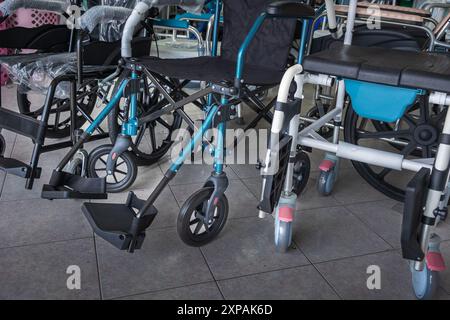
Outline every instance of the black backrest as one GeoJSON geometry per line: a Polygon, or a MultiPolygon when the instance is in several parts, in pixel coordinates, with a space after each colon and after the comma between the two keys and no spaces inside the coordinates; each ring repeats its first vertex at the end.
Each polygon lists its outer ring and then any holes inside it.
{"type": "MultiPolygon", "coordinates": [[[[274,70],[283,70],[286,65],[290,47],[291,47],[295,31],[296,19],[267,18],[260,30],[252,42],[246,56],[246,64],[262,67],[274,70]]],[[[224,12],[224,30],[222,42],[222,51],[221,56],[232,61],[236,61],[239,49],[248,33],[259,15],[265,11],[267,4],[276,0],[223,0],[224,12]]]]}

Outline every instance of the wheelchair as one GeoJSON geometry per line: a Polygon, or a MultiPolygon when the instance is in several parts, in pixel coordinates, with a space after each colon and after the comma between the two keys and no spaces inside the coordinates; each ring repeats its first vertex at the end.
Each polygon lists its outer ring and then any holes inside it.
{"type": "MultiPolygon", "coordinates": [[[[370,10],[368,9],[369,3],[359,2],[353,35],[352,44],[367,47],[379,47],[409,51],[445,51],[448,46],[445,41],[445,32],[450,22],[450,15],[445,16],[440,22],[434,21],[431,12],[426,10],[374,4],[380,9],[381,29],[370,29],[366,26],[370,10]]],[[[425,121],[434,129],[441,130],[446,110],[435,106],[431,108],[420,108],[420,102],[409,108],[402,118],[394,123],[389,123],[373,120],[368,120],[356,114],[351,106],[351,101],[346,97],[346,111],[341,122],[341,128],[346,142],[364,145],[376,141],[388,149],[396,150],[409,158],[422,157],[428,158],[434,155],[438,141],[436,137],[426,141],[413,134],[414,128],[425,121]],[[414,149],[412,143],[417,144],[414,149]]],[[[356,161],[351,161],[359,175],[380,192],[397,201],[404,201],[407,179],[388,168],[380,168],[356,161]]],[[[307,124],[323,116],[334,102],[336,88],[331,88],[316,86],[316,104],[301,117],[302,122],[307,124]]],[[[336,160],[331,156],[327,156],[321,166],[321,174],[317,184],[317,191],[326,197],[332,193],[337,173],[337,168],[330,175],[328,168],[335,165],[336,160]]],[[[310,52],[315,53],[341,45],[342,39],[335,39],[331,36],[320,37],[310,41],[310,52]]],[[[320,128],[316,131],[327,139],[333,138],[334,132],[334,123],[330,123],[320,128]]],[[[345,21],[348,10],[348,6],[336,6],[336,16],[345,21]]],[[[316,23],[327,13],[323,13],[315,19],[316,23]]]]}
{"type": "MultiPolygon", "coordinates": [[[[223,0],[224,24],[221,55],[217,55],[217,44],[219,19],[215,19],[215,27],[212,56],[187,59],[160,59],[149,57],[134,58],[127,50],[127,42],[131,37],[124,32],[122,48],[123,66],[129,75],[120,84],[114,96],[93,124],[84,133],[80,143],[88,140],[90,134],[96,127],[113,109],[116,102],[124,95],[129,97],[127,117],[122,124],[122,130],[106,161],[106,172],[112,175],[118,156],[132,146],[131,136],[137,136],[140,129],[165,114],[178,113],[192,130],[193,136],[175,159],[147,200],[138,199],[131,191],[125,204],[97,203],[91,202],[83,204],[83,211],[95,233],[119,249],[131,252],[141,247],[145,237],[145,231],[151,224],[157,213],[154,203],[164,189],[175,176],[185,161],[199,145],[202,151],[210,153],[214,163],[211,175],[200,189],[185,202],[178,217],[177,230],[181,239],[189,246],[202,246],[216,238],[225,225],[228,214],[228,201],[225,194],[228,184],[228,179],[224,170],[226,123],[236,116],[236,105],[246,100],[258,110],[271,109],[275,98],[266,105],[257,97],[258,93],[267,88],[277,86],[285,70],[298,19],[310,19],[315,11],[309,6],[299,3],[273,2],[269,0],[223,0]],[[145,88],[142,79],[148,78],[164,97],[158,110],[141,117],[137,115],[138,97],[145,88]],[[195,131],[195,125],[182,108],[191,102],[205,110],[205,118],[200,128],[195,131]],[[191,80],[198,80],[208,83],[205,87],[190,95],[181,89],[191,80]],[[215,129],[212,138],[207,133],[211,128],[215,129]],[[254,21],[254,25],[249,25],[248,21],[254,21]]],[[[139,2],[125,25],[125,30],[132,29],[152,3],[139,2]]],[[[61,170],[78,150],[75,146],[64,158],[53,173],[55,177],[66,176],[66,180],[75,179],[73,175],[68,175],[61,170]]],[[[69,186],[53,184],[53,188],[69,188],[69,186]]],[[[88,198],[98,194],[84,194],[88,198]]],[[[222,3],[216,0],[216,7],[222,3]]],[[[81,183],[90,184],[87,179],[81,183]]]]}
{"type": "MultiPolygon", "coordinates": [[[[111,42],[98,40],[92,35],[93,27],[91,33],[77,32],[75,52],[63,53],[39,53],[28,55],[21,55],[2,57],[1,62],[9,67],[20,83],[24,84],[32,90],[40,92],[45,91],[46,95],[43,107],[37,113],[25,114],[15,112],[5,107],[0,107],[0,128],[30,138],[34,144],[33,152],[29,164],[3,155],[0,158],[0,169],[6,172],[26,179],[26,189],[32,189],[34,180],[40,177],[42,171],[38,166],[40,154],[69,147],[77,143],[80,133],[80,129],[85,122],[92,122],[91,113],[98,98],[102,100],[108,99],[108,91],[111,86],[109,82],[115,79],[114,72],[120,56],[120,39],[111,42]],[[70,135],[69,140],[45,144],[48,130],[51,126],[50,117],[53,113],[55,123],[62,123],[59,118],[61,112],[69,113],[68,119],[64,122],[70,135]],[[37,74],[39,81],[32,78],[37,74]],[[99,80],[106,80],[100,84],[99,80]]],[[[85,21],[86,26],[102,22],[106,24],[112,20],[126,19],[131,11],[125,8],[96,6],[85,13],[79,20],[82,25],[85,21]]],[[[85,173],[87,157],[85,152],[80,151],[77,158],[72,160],[66,170],[85,173]]],[[[138,37],[132,42],[133,50],[140,54],[147,54],[150,49],[150,37],[138,37]]],[[[109,136],[99,127],[94,139],[102,139],[109,136]]],[[[2,141],[2,150],[5,150],[4,139],[2,141]]],[[[37,8],[42,8],[38,1],[37,8]]]]}
{"type": "MultiPolygon", "coordinates": [[[[450,104],[450,59],[447,55],[430,52],[415,52],[373,47],[363,47],[352,45],[352,32],[355,21],[355,10],[349,10],[344,43],[337,47],[307,56],[302,63],[292,67],[286,72],[280,85],[277,103],[266,160],[262,172],[264,178],[260,206],[260,217],[275,213],[275,243],[279,251],[287,251],[291,243],[292,227],[297,196],[293,190],[293,158],[298,153],[313,148],[327,152],[337,158],[343,158],[397,171],[405,170],[415,172],[414,176],[407,184],[401,234],[402,255],[410,264],[413,289],[418,299],[432,299],[438,287],[439,273],[445,269],[445,263],[439,249],[440,239],[433,231],[435,225],[446,216],[450,160],[449,147],[450,113],[444,113],[443,127],[439,132],[424,121],[414,129],[420,139],[432,138],[428,134],[438,135],[435,158],[408,159],[402,154],[349,143],[344,141],[330,142],[319,135],[316,129],[341,116],[344,106],[346,93],[350,97],[353,111],[365,119],[391,123],[402,118],[406,111],[419,100],[421,108],[430,108],[430,104],[447,108],[450,104]],[[299,132],[299,117],[305,84],[328,86],[336,85],[338,89],[335,108],[299,132]]],[[[327,3],[328,19],[335,23],[333,2],[327,3]]],[[[358,1],[350,0],[350,7],[355,9],[358,1]]],[[[330,163],[328,170],[332,173],[333,167],[330,163]]]]}

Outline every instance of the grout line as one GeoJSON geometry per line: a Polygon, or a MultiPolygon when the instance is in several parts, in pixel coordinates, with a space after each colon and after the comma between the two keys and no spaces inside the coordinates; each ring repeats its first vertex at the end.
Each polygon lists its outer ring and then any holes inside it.
{"type": "Polygon", "coordinates": [[[100,296],[100,300],[104,300],[103,292],[102,287],[100,271],[98,255],[97,247],[96,242],[96,238],[94,232],[93,233],[93,242],[95,255],[96,261],[97,274],[98,278],[99,292],[100,296]]]}
{"type": "Polygon", "coordinates": [[[165,288],[161,289],[146,291],[141,292],[123,296],[119,296],[111,298],[105,299],[108,300],[116,300],[125,298],[130,297],[138,296],[146,294],[152,294],[176,289],[185,288],[198,285],[205,284],[213,282],[214,281],[210,280],[208,281],[204,281],[197,283],[185,285],[178,286],[165,288]]]}
{"type": "Polygon", "coordinates": [[[10,246],[6,247],[2,247],[1,246],[0,251],[5,250],[12,249],[16,249],[20,248],[36,246],[52,244],[79,240],[92,239],[92,235],[91,237],[83,237],[67,239],[59,240],[55,240],[43,242],[32,243],[20,245],[10,246]]]}
{"type": "Polygon", "coordinates": [[[199,250],[209,271],[214,281],[219,292],[222,297],[223,300],[226,300],[222,291],[220,288],[220,287],[217,280],[214,275],[209,265],[205,255],[204,254],[201,248],[199,248],[199,250]]]}

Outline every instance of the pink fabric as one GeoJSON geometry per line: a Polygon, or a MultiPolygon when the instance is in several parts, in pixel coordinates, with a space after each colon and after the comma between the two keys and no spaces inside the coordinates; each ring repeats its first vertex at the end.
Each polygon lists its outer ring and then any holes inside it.
{"type": "Polygon", "coordinates": [[[428,268],[433,271],[437,271],[440,272],[445,270],[445,263],[441,253],[439,252],[428,252],[426,256],[426,260],[428,268]]]}

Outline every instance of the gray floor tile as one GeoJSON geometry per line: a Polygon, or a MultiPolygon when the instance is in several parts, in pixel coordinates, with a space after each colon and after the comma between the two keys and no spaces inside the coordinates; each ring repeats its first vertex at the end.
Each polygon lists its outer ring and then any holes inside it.
{"type": "Polygon", "coordinates": [[[234,164],[229,166],[231,167],[231,168],[236,174],[239,178],[244,179],[253,178],[257,178],[261,179],[260,170],[256,169],[256,164],[234,164]]]}
{"type": "Polygon", "coordinates": [[[363,224],[359,219],[354,216],[346,209],[342,207],[332,207],[304,211],[297,215],[294,221],[293,237],[295,242],[309,259],[313,262],[325,261],[347,257],[383,251],[392,248],[387,243],[363,224]]]}
{"type": "Polygon", "coordinates": [[[103,296],[107,299],[160,290],[205,282],[213,280],[208,268],[199,249],[186,246],[179,238],[174,228],[161,230],[151,230],[147,232],[145,243],[141,249],[132,254],[117,249],[105,241],[96,237],[97,250],[99,263],[99,270],[103,296]]]}
{"type": "Polygon", "coordinates": [[[123,298],[125,300],[223,300],[222,296],[215,282],[209,282],[205,283],[193,285],[172,289],[149,293],[131,296],[123,298]]]}
{"type": "Polygon", "coordinates": [[[273,239],[273,219],[269,217],[265,219],[251,218],[230,220],[225,227],[218,239],[207,245],[201,248],[211,269],[216,279],[223,279],[262,272],[310,264],[300,251],[293,249],[284,254],[276,252],[273,239]]]}
{"type": "Polygon", "coordinates": [[[362,179],[354,169],[344,169],[339,171],[338,179],[332,193],[333,196],[339,203],[344,204],[363,202],[388,199],[387,197],[372,187],[362,179]]]}
{"type": "MultiPolygon", "coordinates": [[[[401,225],[403,214],[398,212],[395,208],[398,206],[398,202],[391,200],[382,200],[384,201],[379,201],[355,204],[346,206],[352,213],[356,215],[373,231],[379,235],[391,245],[396,248],[400,248],[401,225]]],[[[450,226],[446,223],[440,223],[436,229],[436,233],[440,235],[443,240],[447,240],[450,239],[450,226]]]]}
{"type": "Polygon", "coordinates": [[[450,267],[449,269],[450,261],[450,241],[445,241],[441,243],[441,252],[445,261],[447,266],[446,270],[440,273],[440,277],[441,285],[445,291],[449,294],[450,294],[450,267]]]}
{"type": "Polygon", "coordinates": [[[260,299],[293,300],[298,299],[302,300],[309,299],[340,299],[333,290],[320,275],[313,266],[304,266],[302,267],[282,270],[242,277],[227,280],[219,281],[219,285],[226,299],[260,299]]]}
{"type": "Polygon", "coordinates": [[[93,239],[80,239],[46,244],[4,249],[0,250],[0,299],[100,299],[100,294],[93,239]],[[70,274],[66,273],[69,266],[79,266],[81,273],[81,290],[68,290],[67,281],[70,274]]]}
{"type": "Polygon", "coordinates": [[[411,276],[408,264],[396,250],[387,252],[323,263],[316,265],[321,274],[328,280],[341,297],[345,299],[415,299],[411,285],[411,276]],[[367,273],[367,268],[372,265],[380,266],[381,276],[381,290],[374,289],[370,291],[367,287],[367,281],[370,274],[367,273]]]}
{"type": "Polygon", "coordinates": [[[92,237],[92,232],[90,227],[84,218],[81,212],[81,202],[72,200],[59,200],[51,201],[38,199],[32,200],[12,201],[0,202],[0,247],[7,247],[38,243],[73,239],[87,237],[92,237]]]}
{"type": "MultiPolygon", "coordinates": [[[[229,185],[225,193],[229,203],[229,218],[254,217],[258,215],[257,204],[258,206],[258,200],[240,180],[230,180],[229,185]]],[[[181,185],[170,186],[180,206],[196,191],[200,189],[204,184],[195,183],[197,184],[181,185]]]]}

